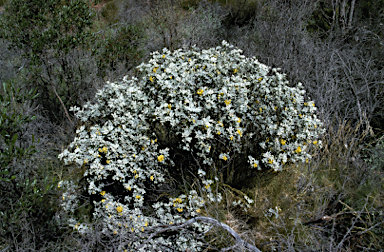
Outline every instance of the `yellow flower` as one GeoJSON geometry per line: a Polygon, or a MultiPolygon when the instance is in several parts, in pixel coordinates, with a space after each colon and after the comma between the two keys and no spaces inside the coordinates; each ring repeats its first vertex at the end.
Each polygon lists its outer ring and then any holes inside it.
{"type": "Polygon", "coordinates": [[[162,55],[162,58],[165,58],[165,55],[162,55]]]}
{"type": "Polygon", "coordinates": [[[240,123],[241,122],[241,118],[238,118],[237,122],[240,123]]]}
{"type": "Polygon", "coordinates": [[[154,80],[152,76],[151,75],[149,79],[152,83],[154,80]]]}
{"type": "Polygon", "coordinates": [[[131,232],[135,231],[134,230],[133,226],[131,229],[131,232]]]}
{"type": "Polygon", "coordinates": [[[206,128],[209,128],[209,125],[206,125],[206,128]]]}
{"type": "Polygon", "coordinates": [[[140,149],[145,150],[145,147],[144,146],[140,149]]]}
{"type": "Polygon", "coordinates": [[[261,107],[259,108],[260,112],[262,112],[262,108],[261,107]]]}
{"type": "Polygon", "coordinates": [[[222,133],[219,131],[216,133],[219,135],[222,133]]]}
{"type": "Polygon", "coordinates": [[[151,182],[152,181],[154,180],[154,176],[152,174],[150,177],[151,182]]]}
{"type": "Polygon", "coordinates": [[[228,158],[224,155],[222,158],[224,161],[227,161],[228,158]]]}
{"type": "Polygon", "coordinates": [[[232,136],[230,136],[230,140],[233,140],[234,137],[232,136]]]}
{"type": "Polygon", "coordinates": [[[108,165],[111,161],[110,160],[106,160],[106,162],[108,165]]]}
{"type": "Polygon", "coordinates": [[[317,145],[318,141],[317,140],[312,142],[314,143],[312,144],[317,145]]]}
{"type": "Polygon", "coordinates": [[[114,234],[115,234],[119,233],[115,230],[114,229],[114,234]]]}
{"type": "Polygon", "coordinates": [[[158,68],[159,67],[155,67],[153,70],[154,73],[156,73],[156,72],[158,68]]]}
{"type": "Polygon", "coordinates": [[[241,138],[242,136],[242,132],[239,130],[237,130],[237,132],[240,136],[241,138]]]}
{"type": "Polygon", "coordinates": [[[255,169],[258,165],[256,164],[258,163],[255,163],[253,165],[255,169]]]}
{"type": "Polygon", "coordinates": [[[129,185],[126,189],[130,191],[131,189],[131,187],[129,185]]]}
{"type": "Polygon", "coordinates": [[[224,101],[226,105],[229,105],[231,102],[231,100],[226,100],[224,101]]]}
{"type": "Polygon", "coordinates": [[[140,195],[136,195],[135,197],[136,199],[140,199],[142,197],[140,195]]]}
{"type": "Polygon", "coordinates": [[[146,221],[144,225],[145,226],[147,227],[148,226],[148,222],[146,221]]]}
{"type": "Polygon", "coordinates": [[[87,164],[88,163],[88,159],[85,159],[84,162],[84,164],[87,164]]]}
{"type": "Polygon", "coordinates": [[[65,200],[65,197],[63,195],[62,199],[65,200]]]}
{"type": "Polygon", "coordinates": [[[101,195],[104,196],[106,192],[104,191],[100,192],[101,195]]]}
{"type": "Polygon", "coordinates": [[[178,208],[176,209],[178,212],[182,212],[184,210],[182,208],[178,208]]]}
{"type": "Polygon", "coordinates": [[[283,146],[284,145],[286,144],[286,140],[282,139],[281,138],[280,142],[283,146]]]}
{"type": "Polygon", "coordinates": [[[309,104],[305,102],[304,105],[307,106],[309,104]]]}
{"type": "Polygon", "coordinates": [[[258,105],[259,101],[258,100],[255,101],[258,105]]]}
{"type": "Polygon", "coordinates": [[[105,199],[102,199],[101,202],[105,202],[105,199]]]}
{"type": "Polygon", "coordinates": [[[157,156],[159,157],[157,158],[159,162],[163,162],[164,158],[164,155],[159,155],[161,156],[157,156]]]}
{"type": "Polygon", "coordinates": [[[296,153],[300,153],[302,151],[300,146],[299,145],[295,151],[296,153]]]}
{"type": "Polygon", "coordinates": [[[233,73],[236,74],[238,70],[236,69],[234,69],[233,73]]]}
{"type": "Polygon", "coordinates": [[[141,231],[144,232],[144,227],[141,227],[141,231]]]}
{"type": "Polygon", "coordinates": [[[172,202],[177,203],[182,203],[182,199],[181,198],[177,198],[172,202]]]}
{"type": "Polygon", "coordinates": [[[201,212],[201,209],[197,209],[196,212],[199,213],[201,212]]]}
{"type": "Polygon", "coordinates": [[[217,70],[217,74],[220,75],[221,72],[217,70]]]}
{"type": "Polygon", "coordinates": [[[116,208],[117,212],[121,213],[123,211],[123,207],[121,206],[119,206],[116,208]]]}
{"type": "Polygon", "coordinates": [[[134,178],[137,179],[139,176],[137,173],[134,178]]]}
{"type": "Polygon", "coordinates": [[[197,92],[197,94],[202,95],[204,91],[203,89],[199,89],[197,92]]]}
{"type": "Polygon", "coordinates": [[[191,58],[189,58],[188,61],[189,63],[191,60],[191,58]]]}
{"type": "Polygon", "coordinates": [[[270,159],[269,158],[268,163],[272,164],[274,162],[272,161],[274,160],[270,159]]]}
{"type": "Polygon", "coordinates": [[[75,226],[75,229],[78,229],[79,225],[77,223],[75,226]]]}
{"type": "Polygon", "coordinates": [[[210,186],[210,184],[208,184],[204,186],[206,187],[204,188],[208,189],[210,186]]]}

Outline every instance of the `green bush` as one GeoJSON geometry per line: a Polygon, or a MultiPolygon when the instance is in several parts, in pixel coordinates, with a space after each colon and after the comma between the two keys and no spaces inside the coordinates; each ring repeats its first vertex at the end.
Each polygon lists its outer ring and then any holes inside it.
{"type": "Polygon", "coordinates": [[[101,15],[106,19],[107,23],[112,24],[117,22],[119,17],[119,6],[118,6],[120,1],[116,0],[112,1],[110,1],[106,3],[101,12],[101,15]]]}
{"type": "Polygon", "coordinates": [[[59,118],[66,117],[71,120],[67,112],[67,108],[74,105],[80,105],[80,98],[89,86],[84,77],[87,72],[80,61],[84,56],[84,49],[88,49],[89,43],[92,36],[90,29],[93,23],[94,13],[86,0],[74,1],[64,0],[11,0],[5,6],[5,12],[0,17],[0,38],[8,40],[10,48],[22,53],[30,75],[29,85],[37,87],[40,94],[39,101],[46,111],[50,112],[50,120],[62,122],[59,118]]]}
{"type": "Polygon", "coordinates": [[[36,145],[40,142],[34,140],[34,135],[29,133],[34,131],[33,127],[36,117],[29,111],[37,109],[32,105],[37,96],[36,89],[28,91],[18,88],[14,80],[1,85],[0,94],[0,215],[0,249],[4,251],[25,251],[30,250],[37,251],[49,248],[48,243],[57,243],[57,237],[62,233],[57,225],[52,221],[57,209],[57,196],[54,190],[57,184],[57,177],[52,171],[54,166],[45,160],[46,154],[38,153],[36,145]]]}
{"type": "MultiPolygon", "coordinates": [[[[290,88],[283,74],[260,63],[254,58],[245,58],[240,51],[224,41],[222,45],[205,51],[194,48],[190,51],[177,50],[173,52],[163,48],[162,53],[154,52],[149,62],[139,65],[137,75],[130,80],[126,77],[120,82],[108,84],[96,94],[96,104],[86,104],[83,109],[73,108],[83,125],[77,129],[77,136],[67,149],[58,156],[68,163],[75,163],[84,170],[79,179],[93,206],[93,217],[106,227],[102,230],[126,238],[118,249],[154,249],[165,243],[177,250],[201,251],[204,247],[197,235],[209,229],[208,225],[198,225],[182,235],[170,233],[162,237],[153,237],[153,231],[163,227],[173,227],[201,214],[206,202],[220,202],[221,194],[217,191],[219,183],[230,183],[240,188],[249,175],[261,170],[281,171],[284,164],[308,161],[311,157],[307,150],[322,143],[317,139],[323,131],[315,114],[316,108],[314,102],[306,100],[301,84],[290,88]]],[[[62,206],[69,215],[69,224],[76,230],[85,234],[89,232],[91,223],[82,223],[71,217],[82,202],[78,190],[78,181],[71,180],[58,183],[64,190],[62,206]]]]}
{"type": "Polygon", "coordinates": [[[0,181],[6,182],[10,182],[18,176],[12,170],[12,165],[15,160],[19,160],[30,157],[35,151],[34,141],[34,137],[32,134],[31,144],[28,146],[21,144],[18,138],[25,133],[25,126],[36,118],[34,116],[26,115],[24,114],[25,106],[31,101],[37,97],[36,90],[31,90],[27,92],[22,92],[19,88],[15,88],[12,82],[7,83],[3,83],[0,93],[0,151],[0,181]]]}
{"type": "Polygon", "coordinates": [[[140,27],[128,25],[129,26],[122,26],[118,28],[114,31],[110,31],[114,34],[104,36],[100,41],[97,46],[98,50],[93,51],[97,57],[98,73],[101,77],[105,77],[107,71],[116,71],[119,67],[123,67],[126,71],[132,67],[134,63],[138,62],[142,57],[142,53],[139,47],[140,42],[143,38],[143,33],[140,27]]]}

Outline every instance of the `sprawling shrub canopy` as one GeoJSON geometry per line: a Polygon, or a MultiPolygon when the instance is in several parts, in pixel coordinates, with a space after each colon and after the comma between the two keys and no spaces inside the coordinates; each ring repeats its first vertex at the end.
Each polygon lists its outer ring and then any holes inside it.
{"type": "MultiPolygon", "coordinates": [[[[260,63],[254,58],[247,58],[237,49],[223,41],[222,46],[205,50],[194,49],[187,51],[182,50],[170,51],[164,48],[162,53],[154,52],[150,61],[137,67],[138,73],[129,80],[127,76],[120,82],[107,84],[104,89],[97,92],[95,104],[86,104],[83,109],[74,108],[77,115],[84,124],[77,130],[77,136],[67,149],[59,156],[67,162],[74,162],[87,168],[83,176],[87,179],[87,190],[90,195],[99,195],[93,197],[95,206],[94,217],[103,219],[109,229],[120,233],[126,226],[126,232],[144,232],[148,226],[167,225],[185,221],[188,217],[198,215],[204,203],[204,197],[192,189],[183,195],[171,197],[169,202],[162,201],[158,202],[148,193],[149,189],[169,181],[169,176],[175,175],[175,170],[187,170],[181,166],[187,158],[190,165],[194,161],[195,167],[190,168],[200,175],[204,185],[202,190],[210,201],[220,200],[220,195],[214,194],[210,189],[214,181],[206,178],[206,172],[221,172],[239,154],[246,153],[247,166],[251,169],[272,169],[279,172],[285,163],[309,160],[310,156],[308,152],[309,147],[320,144],[321,123],[314,114],[316,109],[314,102],[305,99],[303,87],[300,83],[295,87],[290,87],[284,75],[260,63]],[[156,216],[150,214],[149,209],[156,209],[156,216]],[[150,199],[152,206],[144,203],[150,199]]],[[[187,246],[198,249],[198,243],[189,244],[184,238],[178,241],[179,247],[187,246]]],[[[62,201],[69,211],[75,200],[65,201],[70,195],[66,194],[62,201]]],[[[77,229],[82,225],[74,222],[73,226],[77,229]]],[[[69,182],[62,182],[60,186],[69,185],[69,182]]]]}

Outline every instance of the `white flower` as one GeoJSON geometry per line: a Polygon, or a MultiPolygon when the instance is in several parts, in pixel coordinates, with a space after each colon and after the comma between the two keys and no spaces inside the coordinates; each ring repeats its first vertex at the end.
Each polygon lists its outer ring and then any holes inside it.
{"type": "MultiPolygon", "coordinates": [[[[285,163],[303,161],[310,157],[306,143],[312,142],[312,146],[321,146],[319,139],[322,124],[316,117],[312,100],[307,102],[308,106],[303,106],[305,92],[301,84],[290,88],[283,74],[268,75],[269,67],[259,62],[254,58],[249,59],[242,55],[240,50],[223,41],[222,46],[205,50],[194,48],[190,51],[178,50],[172,52],[166,49],[153,53],[149,62],[140,64],[137,68],[137,75],[131,78],[125,77],[120,82],[108,83],[95,96],[94,104],[88,103],[82,108],[72,109],[83,122],[96,121],[92,126],[82,125],[77,131],[77,135],[69,147],[58,156],[68,164],[75,163],[79,166],[84,165],[88,193],[92,195],[108,190],[113,183],[127,190],[124,200],[110,191],[103,193],[101,202],[94,202],[94,218],[104,224],[105,232],[114,231],[119,222],[123,222],[130,226],[126,237],[140,233],[143,227],[181,223],[192,216],[198,215],[206,201],[219,202],[222,198],[221,194],[214,192],[214,183],[219,182],[217,177],[206,178],[207,174],[212,174],[208,167],[223,165],[231,168],[234,160],[245,145],[259,152],[247,157],[250,169],[269,168],[279,172],[285,163]],[[205,195],[200,195],[194,190],[172,198],[167,202],[157,202],[153,204],[155,215],[144,215],[144,200],[155,198],[160,195],[148,195],[146,183],[166,183],[171,170],[180,164],[180,157],[174,154],[189,151],[192,157],[187,160],[191,165],[196,160],[200,166],[197,173],[205,195]],[[170,144],[174,140],[177,144],[170,144]]],[[[153,244],[160,241],[164,244],[177,244],[179,250],[189,250],[199,251],[202,245],[191,235],[179,237],[173,241],[163,237],[153,238],[143,249],[151,250],[153,244]]],[[[77,198],[77,189],[74,183],[70,187],[63,182],[58,185],[64,188],[63,210],[74,212],[80,202],[77,198]]],[[[245,196],[235,203],[246,211],[254,201],[245,196]]],[[[209,230],[209,225],[197,223],[195,227],[203,232],[209,230]]],[[[72,224],[78,231],[87,229],[74,220],[72,224]]],[[[132,250],[140,246],[140,242],[132,242],[132,250]]],[[[195,181],[188,181],[191,185],[195,186],[195,181]]]]}

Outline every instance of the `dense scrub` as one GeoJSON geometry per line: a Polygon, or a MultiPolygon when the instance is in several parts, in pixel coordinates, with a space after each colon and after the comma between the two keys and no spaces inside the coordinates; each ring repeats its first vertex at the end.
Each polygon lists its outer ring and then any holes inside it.
{"type": "MultiPolygon", "coordinates": [[[[77,130],[104,123],[112,118],[91,118],[85,123],[70,108],[74,106],[82,107],[87,101],[96,102],[96,90],[107,90],[106,81],[121,83],[124,76],[138,76],[142,70],[135,68],[143,62],[148,62],[155,56],[150,52],[167,50],[165,54],[174,55],[180,47],[186,52],[194,45],[202,49],[216,48],[224,40],[242,49],[245,57],[256,57],[258,61],[274,68],[279,67],[291,84],[301,82],[306,93],[316,105],[318,118],[323,122],[322,148],[307,148],[308,154],[313,158],[297,163],[287,163],[276,170],[268,169],[269,160],[263,165],[262,156],[252,156],[263,167],[261,171],[254,170],[246,176],[247,180],[227,169],[222,178],[205,169],[208,183],[193,179],[202,177],[177,171],[167,173],[168,183],[157,189],[147,185],[152,179],[149,173],[146,183],[148,200],[155,202],[160,198],[163,204],[170,195],[176,204],[184,204],[184,198],[178,196],[194,187],[201,198],[209,195],[208,188],[223,197],[220,202],[208,202],[200,211],[201,216],[210,217],[227,225],[230,229],[214,226],[199,241],[211,251],[232,246],[232,251],[240,251],[233,234],[237,233],[253,250],[252,244],[264,251],[344,251],[383,250],[383,222],[383,122],[383,5],[383,1],[339,1],[332,4],[328,1],[213,1],[183,0],[147,1],[126,0],[100,1],[22,1],[1,1],[0,18],[0,116],[0,166],[0,251],[116,251],[128,242],[111,230],[107,232],[103,223],[90,214],[95,208],[92,201],[99,203],[108,192],[90,196],[84,189],[88,182],[82,178],[87,166],[66,165],[57,157],[75,138],[77,130]],[[79,204],[70,218],[59,205],[63,202],[63,184],[57,184],[61,181],[80,181],[80,187],[72,187],[73,193],[79,195],[79,204]],[[90,223],[93,231],[81,234],[79,222],[90,223]],[[71,217],[74,221],[72,227],[67,226],[71,217]]],[[[164,231],[167,237],[175,240],[195,234],[192,228],[164,231]]],[[[148,79],[144,87],[161,88],[151,66],[147,72],[153,74],[153,82],[148,79]]],[[[164,110],[176,109],[176,104],[168,100],[164,110]]],[[[175,156],[192,159],[180,150],[175,156]]],[[[204,88],[199,91],[204,96],[208,90],[204,88]]],[[[234,74],[234,69],[223,69],[229,73],[234,74]]],[[[175,143],[169,142],[161,147],[168,147],[175,143]]],[[[201,98],[197,92],[193,100],[201,98]]],[[[224,162],[223,155],[216,161],[224,162]]]]}

